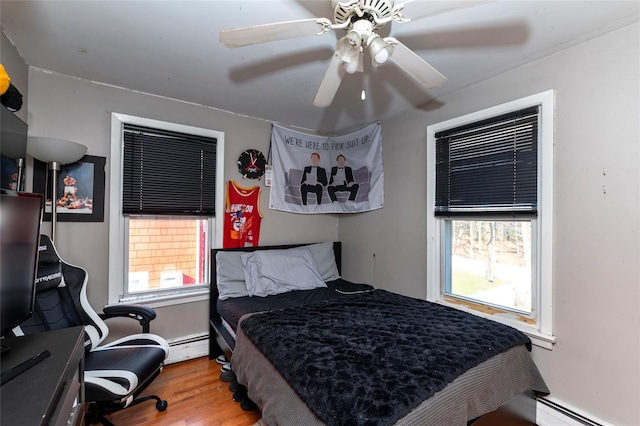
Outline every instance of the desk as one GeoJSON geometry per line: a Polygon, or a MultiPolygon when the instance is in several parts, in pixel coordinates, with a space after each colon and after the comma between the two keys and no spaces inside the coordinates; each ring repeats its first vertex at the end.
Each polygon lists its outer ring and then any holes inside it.
{"type": "Polygon", "coordinates": [[[52,355],[0,387],[0,399],[1,405],[0,424],[16,426],[53,425],[78,425],[84,423],[84,385],[83,381],[84,361],[84,336],[83,327],[75,327],[12,338],[2,339],[2,345],[11,348],[1,355],[1,368],[3,372],[15,366],[45,350],[49,350],[52,355]]]}

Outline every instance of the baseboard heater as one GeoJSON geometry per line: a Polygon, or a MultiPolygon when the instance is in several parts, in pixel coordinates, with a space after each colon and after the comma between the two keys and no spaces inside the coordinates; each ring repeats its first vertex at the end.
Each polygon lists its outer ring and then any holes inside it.
{"type": "Polygon", "coordinates": [[[546,398],[537,398],[536,419],[537,426],[610,426],[610,424],[595,419],[591,416],[587,417],[585,415],[578,413],[574,410],[546,398]]]}
{"type": "Polygon", "coordinates": [[[209,333],[201,333],[178,338],[168,341],[170,349],[169,355],[164,364],[171,364],[208,355],[209,347],[209,333]]]}

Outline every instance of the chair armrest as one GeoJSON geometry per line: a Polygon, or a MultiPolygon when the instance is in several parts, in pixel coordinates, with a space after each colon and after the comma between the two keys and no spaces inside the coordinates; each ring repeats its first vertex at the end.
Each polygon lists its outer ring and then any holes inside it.
{"type": "Polygon", "coordinates": [[[128,305],[117,305],[105,306],[103,310],[102,318],[105,319],[116,317],[127,317],[135,319],[139,321],[142,327],[144,333],[149,333],[150,329],[150,322],[156,318],[156,312],[151,307],[134,304],[130,304],[128,305]]]}

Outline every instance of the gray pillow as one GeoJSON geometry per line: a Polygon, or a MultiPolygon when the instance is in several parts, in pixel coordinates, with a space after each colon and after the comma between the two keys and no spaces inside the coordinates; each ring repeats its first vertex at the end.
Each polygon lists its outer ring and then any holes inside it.
{"type": "Polygon", "coordinates": [[[244,269],[241,256],[245,252],[237,251],[220,251],[216,253],[216,263],[217,285],[220,300],[225,300],[229,298],[233,298],[249,296],[245,281],[244,269]]]}
{"type": "Polygon", "coordinates": [[[311,244],[307,246],[311,251],[314,261],[315,261],[317,270],[324,281],[327,282],[341,278],[341,277],[338,271],[333,248],[333,242],[323,242],[321,243],[311,244]]]}
{"type": "Polygon", "coordinates": [[[261,297],[283,293],[295,290],[306,290],[326,286],[316,268],[315,262],[309,248],[305,247],[298,248],[256,251],[242,254],[241,258],[243,262],[246,286],[250,296],[257,296],[261,297]]]}

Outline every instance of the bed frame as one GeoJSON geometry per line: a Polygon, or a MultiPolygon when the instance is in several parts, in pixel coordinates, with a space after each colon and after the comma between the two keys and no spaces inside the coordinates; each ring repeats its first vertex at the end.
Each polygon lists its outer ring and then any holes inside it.
{"type": "MultiPolygon", "coordinates": [[[[217,284],[217,267],[216,254],[220,251],[235,251],[250,252],[260,250],[286,249],[308,245],[314,243],[301,243],[297,244],[276,245],[252,247],[234,248],[219,248],[211,250],[210,303],[209,342],[209,360],[213,359],[220,355],[226,355],[229,360],[235,346],[235,339],[224,326],[221,318],[217,310],[217,300],[219,295],[217,284]]],[[[333,246],[336,263],[339,273],[341,273],[341,242],[334,242],[333,246]]]]}

